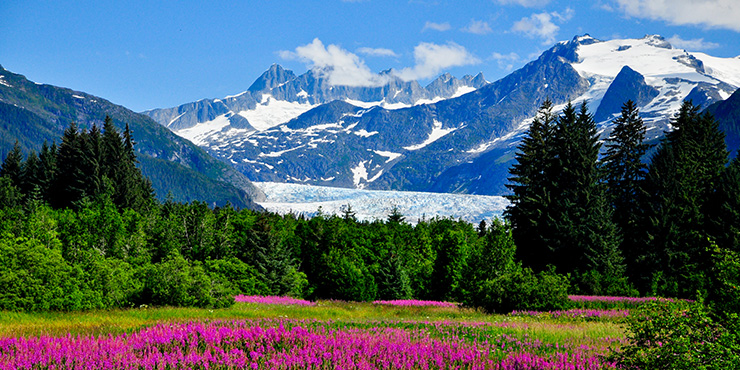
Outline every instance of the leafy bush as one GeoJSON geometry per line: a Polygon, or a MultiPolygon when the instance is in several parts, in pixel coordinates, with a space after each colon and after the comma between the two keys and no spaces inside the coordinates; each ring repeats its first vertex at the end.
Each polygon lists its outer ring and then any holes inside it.
{"type": "Polygon", "coordinates": [[[588,295],[615,296],[638,296],[639,292],[630,284],[626,276],[622,274],[606,274],[596,270],[590,270],[582,273],[575,273],[572,277],[577,293],[588,295]]]}
{"type": "Polygon", "coordinates": [[[233,291],[228,281],[217,276],[213,277],[207,273],[200,262],[187,260],[178,254],[173,254],[160,263],[151,265],[141,270],[145,282],[143,296],[145,302],[157,305],[190,306],[201,307],[226,307],[234,304],[233,291]]]}
{"type": "Polygon", "coordinates": [[[525,310],[544,311],[566,309],[569,303],[567,292],[569,287],[569,282],[567,277],[556,273],[551,269],[536,274],[530,269],[518,265],[510,270],[494,278],[485,280],[481,283],[480,288],[473,296],[472,302],[465,302],[469,305],[478,306],[489,312],[503,313],[518,310],[525,310]]]}
{"type": "Polygon", "coordinates": [[[236,293],[249,296],[260,295],[270,295],[270,290],[265,283],[261,280],[259,272],[252,266],[247,264],[236,258],[231,257],[227,259],[209,260],[205,262],[205,267],[209,274],[213,276],[220,276],[231,282],[236,293]]]}
{"type": "Polygon", "coordinates": [[[633,312],[628,318],[628,334],[629,344],[622,347],[621,351],[613,356],[621,368],[630,369],[740,369],[740,338],[737,332],[729,329],[712,318],[702,301],[691,303],[686,310],[666,300],[660,300],[645,304],[644,309],[633,312]]]}
{"type": "Polygon", "coordinates": [[[0,238],[0,309],[18,311],[63,310],[71,310],[83,308],[82,304],[83,298],[79,288],[80,283],[75,277],[71,268],[62,257],[60,249],[48,249],[37,240],[22,238],[15,238],[7,236],[0,238]]]}

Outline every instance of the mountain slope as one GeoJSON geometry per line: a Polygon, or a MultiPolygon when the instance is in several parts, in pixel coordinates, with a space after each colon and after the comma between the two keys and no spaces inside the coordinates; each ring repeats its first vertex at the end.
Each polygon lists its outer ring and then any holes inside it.
{"type": "Polygon", "coordinates": [[[706,109],[707,112],[711,113],[720,124],[720,128],[726,135],[725,141],[730,149],[732,159],[738,155],[737,151],[740,146],[740,90],[736,90],[728,99],[713,104],[706,109]]]}
{"type": "Polygon", "coordinates": [[[21,75],[12,73],[0,67],[0,153],[4,156],[17,138],[25,150],[39,150],[43,141],[59,141],[66,126],[74,120],[82,128],[88,128],[94,123],[101,127],[106,114],[112,118],[115,125],[122,130],[128,123],[132,131],[142,170],[145,175],[151,176],[159,199],[164,199],[170,191],[177,201],[201,200],[213,204],[224,205],[227,201],[239,207],[260,208],[250,200],[263,194],[246,178],[223,163],[211,157],[200,148],[172,133],[146,116],[136,113],[98,97],[68,89],[31,82],[21,75]]]}

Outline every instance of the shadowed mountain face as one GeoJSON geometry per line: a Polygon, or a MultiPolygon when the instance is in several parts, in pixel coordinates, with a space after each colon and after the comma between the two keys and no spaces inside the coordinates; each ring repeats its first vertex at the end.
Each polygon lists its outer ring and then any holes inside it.
{"type": "Polygon", "coordinates": [[[82,128],[88,128],[95,124],[101,128],[106,115],[110,116],[117,127],[122,131],[127,123],[132,131],[142,172],[152,180],[158,199],[164,199],[170,192],[175,200],[184,201],[201,200],[213,205],[223,205],[229,202],[238,207],[260,208],[251,200],[260,198],[262,194],[245,176],[207,154],[204,150],[174,134],[144,115],[136,113],[101,98],[73,90],[31,82],[21,75],[12,73],[0,67],[0,154],[4,158],[17,139],[26,153],[31,150],[38,151],[44,141],[58,143],[65,128],[74,120],[82,128]]]}
{"type": "Polygon", "coordinates": [[[706,111],[712,114],[720,124],[720,128],[726,135],[725,140],[730,151],[731,158],[735,158],[738,154],[737,151],[740,146],[740,90],[734,92],[730,97],[723,101],[717,102],[709,106],[706,111]]]}

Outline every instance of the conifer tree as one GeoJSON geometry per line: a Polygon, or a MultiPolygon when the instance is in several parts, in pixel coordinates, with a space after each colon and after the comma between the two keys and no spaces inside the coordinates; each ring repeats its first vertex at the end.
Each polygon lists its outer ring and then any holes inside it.
{"type": "Polygon", "coordinates": [[[512,225],[512,233],[517,249],[518,258],[526,265],[538,269],[543,269],[551,258],[545,239],[546,229],[552,198],[552,168],[553,164],[552,151],[555,117],[552,111],[553,107],[552,102],[548,99],[543,102],[536,115],[526,135],[517,149],[516,162],[511,168],[508,187],[513,193],[506,198],[511,202],[505,212],[505,216],[512,225]]]}
{"type": "Polygon", "coordinates": [[[28,195],[34,192],[40,192],[39,179],[38,179],[40,163],[38,158],[35,152],[31,151],[22,166],[21,175],[21,190],[24,194],[28,195]]]}
{"type": "Polygon", "coordinates": [[[613,218],[622,235],[621,249],[629,266],[636,267],[635,261],[643,246],[638,239],[639,215],[642,211],[642,206],[645,200],[644,182],[647,171],[647,165],[641,160],[650,146],[644,142],[646,128],[633,101],[629,100],[622,106],[621,115],[613,121],[615,126],[607,141],[604,162],[605,180],[609,201],[614,213],[613,218]]]}
{"type": "Polygon", "coordinates": [[[22,178],[21,180],[22,172],[23,156],[19,142],[16,140],[13,148],[6,157],[0,169],[0,176],[9,178],[12,185],[19,189],[21,188],[22,178]]]}
{"type": "Polygon", "coordinates": [[[81,134],[76,123],[72,122],[69,127],[65,129],[56,159],[57,171],[53,188],[54,193],[50,203],[57,208],[68,208],[74,206],[88,195],[86,191],[88,189],[87,176],[83,166],[85,162],[85,144],[81,134]]]}
{"type": "Polygon", "coordinates": [[[708,215],[708,227],[712,240],[721,248],[730,250],[740,253],[740,157],[736,157],[729,166],[725,168],[719,181],[715,192],[710,200],[708,208],[712,210],[708,215]]]}
{"type": "Polygon", "coordinates": [[[685,101],[672,123],[676,129],[666,135],[651,162],[646,180],[646,188],[650,197],[644,224],[643,238],[649,247],[641,257],[643,271],[658,271],[656,276],[641,276],[644,289],[649,288],[658,294],[691,298],[699,291],[706,291],[707,280],[703,272],[709,268],[708,243],[709,232],[706,214],[712,214],[711,203],[707,202],[719,181],[728,156],[723,134],[719,129],[719,125],[709,114],[698,114],[698,108],[685,101]]]}
{"type": "Polygon", "coordinates": [[[611,219],[612,213],[606,208],[605,191],[601,183],[598,155],[601,146],[595,123],[584,102],[578,111],[569,103],[558,118],[554,138],[555,172],[552,181],[555,185],[553,190],[554,200],[552,218],[554,232],[548,244],[554,254],[554,262],[561,272],[570,272],[596,270],[604,274],[608,271],[612,274],[625,268],[618,249],[619,238],[611,219]]]}
{"type": "Polygon", "coordinates": [[[56,172],[56,166],[57,148],[55,144],[49,145],[45,140],[39,155],[39,161],[38,172],[36,176],[38,183],[41,196],[47,201],[51,201],[52,193],[52,186],[55,180],[56,172]]]}
{"type": "Polygon", "coordinates": [[[93,124],[89,131],[82,135],[83,142],[84,166],[83,170],[88,177],[88,187],[86,192],[91,195],[96,195],[101,194],[105,191],[104,175],[105,177],[104,160],[104,147],[102,134],[98,126],[93,124]]]}

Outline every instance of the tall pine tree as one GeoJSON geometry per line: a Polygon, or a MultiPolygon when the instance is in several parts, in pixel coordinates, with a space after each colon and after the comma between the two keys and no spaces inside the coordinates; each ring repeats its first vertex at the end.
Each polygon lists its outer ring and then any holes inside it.
{"type": "Polygon", "coordinates": [[[603,160],[608,198],[614,213],[613,219],[620,231],[622,236],[621,250],[626,260],[630,276],[636,276],[636,259],[643,247],[638,237],[640,222],[640,217],[645,199],[644,183],[647,172],[647,165],[642,160],[650,146],[644,142],[646,128],[633,101],[629,100],[622,106],[621,115],[614,120],[614,128],[606,144],[607,149],[603,160]]]}
{"type": "Polygon", "coordinates": [[[667,133],[651,162],[646,180],[646,188],[650,198],[645,219],[643,235],[647,248],[641,257],[643,271],[657,271],[653,276],[641,276],[642,288],[660,295],[693,298],[697,291],[707,291],[708,282],[704,272],[709,268],[708,243],[709,230],[706,215],[713,212],[709,199],[719,181],[728,157],[723,133],[719,129],[718,123],[708,114],[699,114],[698,109],[690,102],[684,102],[672,123],[676,130],[667,133]]]}
{"type": "Polygon", "coordinates": [[[512,225],[512,233],[517,249],[517,256],[526,265],[539,270],[544,269],[546,265],[552,261],[552,255],[547,247],[545,239],[545,228],[548,224],[550,207],[552,200],[551,192],[552,184],[552,170],[553,164],[552,151],[555,120],[552,102],[548,98],[540,107],[530,127],[528,132],[517,149],[516,158],[516,163],[511,167],[508,187],[512,194],[506,197],[511,203],[505,211],[505,216],[512,225]]]}
{"type": "Polygon", "coordinates": [[[13,186],[20,189],[22,181],[22,173],[23,155],[18,140],[16,140],[12,150],[9,153],[0,167],[0,176],[9,178],[13,186]]]}
{"type": "Polygon", "coordinates": [[[56,166],[57,148],[55,144],[49,145],[45,140],[39,155],[39,162],[38,171],[36,178],[38,182],[40,194],[47,202],[51,202],[52,192],[52,187],[54,183],[56,174],[56,166]]]}
{"type": "Polygon", "coordinates": [[[717,184],[716,191],[711,198],[708,207],[711,211],[707,214],[708,220],[708,229],[712,239],[721,248],[731,250],[735,252],[740,252],[740,157],[736,157],[729,166],[725,168],[717,184]]]}
{"type": "Polygon", "coordinates": [[[555,255],[554,262],[561,271],[583,273],[593,270],[604,276],[623,275],[624,263],[618,248],[619,236],[615,226],[611,220],[612,214],[606,206],[605,189],[602,184],[598,158],[601,145],[595,123],[584,102],[578,111],[570,104],[565,107],[557,122],[554,143],[554,151],[556,162],[553,180],[554,184],[553,227],[555,231],[549,244],[555,255]]]}
{"type": "Polygon", "coordinates": [[[69,127],[65,129],[56,159],[57,173],[53,187],[53,195],[50,203],[56,208],[67,208],[74,207],[87,196],[88,183],[87,172],[84,167],[85,161],[85,143],[76,123],[72,122],[69,127]]]}

